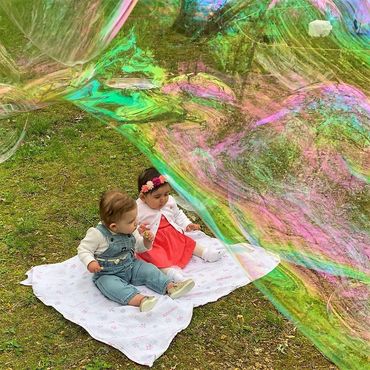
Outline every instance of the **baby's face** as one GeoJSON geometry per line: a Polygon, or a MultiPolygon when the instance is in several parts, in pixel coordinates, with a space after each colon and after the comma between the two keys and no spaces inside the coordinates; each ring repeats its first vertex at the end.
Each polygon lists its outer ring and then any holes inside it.
{"type": "Polygon", "coordinates": [[[150,193],[144,194],[145,195],[141,198],[150,208],[158,210],[165,206],[165,205],[168,201],[171,189],[169,184],[165,184],[162,186],[150,193]]]}
{"type": "Polygon", "coordinates": [[[113,232],[123,234],[131,234],[136,230],[137,226],[137,207],[135,207],[135,208],[123,214],[122,218],[115,223],[112,223],[109,227],[113,232]]]}

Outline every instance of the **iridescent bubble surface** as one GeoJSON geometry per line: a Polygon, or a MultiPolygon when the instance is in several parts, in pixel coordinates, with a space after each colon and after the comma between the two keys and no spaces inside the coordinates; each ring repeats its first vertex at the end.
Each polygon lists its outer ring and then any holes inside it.
{"type": "MultiPolygon", "coordinates": [[[[0,158],[4,159],[14,152],[25,124],[12,125],[8,119],[62,100],[71,102],[110,125],[136,145],[169,178],[172,185],[193,207],[219,238],[230,244],[246,241],[280,255],[282,263],[273,272],[256,283],[282,313],[292,320],[328,358],[341,367],[365,369],[368,365],[369,341],[369,273],[370,265],[369,214],[369,35],[369,1],[322,0],[268,1],[200,1],[140,1],[127,19],[136,1],[101,1],[72,2],[57,12],[56,1],[26,3],[5,1],[1,4],[11,25],[21,33],[14,42],[0,47],[1,105],[0,126],[10,139],[1,143],[0,158]],[[327,27],[322,36],[309,30],[317,24],[327,27]]],[[[251,266],[244,260],[239,246],[229,250],[250,275],[259,266],[251,266]]]]}

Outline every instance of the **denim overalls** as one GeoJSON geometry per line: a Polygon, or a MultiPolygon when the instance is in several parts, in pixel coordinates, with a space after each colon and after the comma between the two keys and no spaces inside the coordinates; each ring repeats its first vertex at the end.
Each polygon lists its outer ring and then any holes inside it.
{"type": "Polygon", "coordinates": [[[167,285],[171,281],[168,277],[152,264],[139,260],[134,257],[134,249],[136,241],[135,237],[131,234],[113,234],[107,227],[102,224],[98,224],[96,228],[103,234],[107,241],[109,247],[101,254],[94,257],[103,269],[99,272],[93,275],[93,281],[101,292],[109,299],[119,303],[125,305],[136,295],[140,293],[133,285],[143,285],[160,294],[165,294],[167,285]]]}

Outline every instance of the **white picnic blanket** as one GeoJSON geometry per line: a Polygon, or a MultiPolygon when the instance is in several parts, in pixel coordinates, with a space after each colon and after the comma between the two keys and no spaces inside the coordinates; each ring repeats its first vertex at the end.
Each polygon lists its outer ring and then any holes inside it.
{"type": "MultiPolygon", "coordinates": [[[[252,247],[246,243],[227,247],[234,250],[247,268],[247,273],[228,252],[221,260],[214,263],[208,263],[194,256],[184,271],[184,276],[193,278],[196,284],[192,291],[185,296],[177,300],[173,300],[166,296],[160,296],[159,301],[152,311],[144,313],[140,312],[137,307],[123,306],[106,299],[94,285],[90,274],[76,256],[61,263],[36,266],[27,272],[28,278],[21,283],[32,286],[35,295],[45,304],[53,307],[67,319],[83,327],[92,337],[121,351],[129,358],[139,364],[152,366],[155,360],[164,353],[177,333],[186,328],[191,320],[193,308],[214,301],[228,294],[237,288],[243,286],[273,270],[279,262],[279,258],[259,247],[252,247]]],[[[221,249],[226,247],[219,240],[209,237],[200,231],[187,234],[203,245],[221,249]]],[[[138,287],[142,292],[152,295],[157,295],[145,287],[138,287]]]]}

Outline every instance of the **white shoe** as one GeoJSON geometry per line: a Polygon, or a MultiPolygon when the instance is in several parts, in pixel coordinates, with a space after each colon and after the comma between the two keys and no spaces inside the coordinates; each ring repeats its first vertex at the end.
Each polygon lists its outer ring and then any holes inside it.
{"type": "Polygon", "coordinates": [[[194,281],[192,279],[188,279],[177,283],[174,283],[172,288],[167,289],[167,293],[170,298],[175,299],[179,298],[183,296],[189,292],[195,285],[194,281]]]}
{"type": "Polygon", "coordinates": [[[151,310],[156,304],[158,300],[156,297],[152,296],[146,296],[141,300],[140,307],[139,307],[141,312],[146,312],[151,310]]]}
{"type": "Polygon", "coordinates": [[[170,268],[166,271],[166,275],[174,282],[177,282],[185,280],[185,278],[180,269],[181,268],[170,268]]]}
{"type": "Polygon", "coordinates": [[[205,249],[202,254],[202,259],[203,259],[208,262],[215,262],[222,258],[225,254],[225,252],[224,250],[220,250],[214,249],[208,247],[208,248],[205,249]]]}

